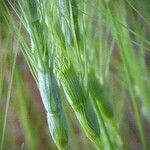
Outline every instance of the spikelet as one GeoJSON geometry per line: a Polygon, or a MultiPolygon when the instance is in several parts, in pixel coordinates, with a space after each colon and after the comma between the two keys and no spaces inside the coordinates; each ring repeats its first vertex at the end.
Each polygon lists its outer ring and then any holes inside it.
{"type": "Polygon", "coordinates": [[[31,17],[30,15],[32,22],[36,21],[39,17],[38,16],[38,12],[37,7],[38,9],[37,5],[37,1],[35,0],[27,0],[27,2],[29,9],[30,13],[31,17]]]}
{"type": "Polygon", "coordinates": [[[68,67],[64,67],[61,72],[61,74],[60,76],[65,93],[70,104],[75,112],[76,116],[80,123],[87,136],[89,139],[97,144],[101,143],[100,142],[100,131],[99,124],[97,118],[97,117],[91,103],[90,99],[87,97],[86,97],[84,89],[78,77],[78,76],[73,67],[73,65],[72,65],[68,67]]]}
{"type": "Polygon", "coordinates": [[[44,105],[47,112],[47,120],[50,132],[54,141],[58,148],[59,149],[65,149],[67,146],[68,136],[67,129],[67,125],[66,120],[62,107],[60,94],[59,87],[57,81],[53,72],[43,72],[39,72],[38,77],[39,88],[43,102],[44,105]]]}
{"type": "Polygon", "coordinates": [[[106,90],[104,86],[102,85],[101,84],[95,74],[93,70],[90,70],[89,74],[88,75],[88,85],[90,92],[91,95],[93,99],[95,99],[98,105],[102,111],[104,115],[105,114],[108,118],[112,118],[113,116],[113,108],[110,98],[109,100],[109,96],[106,92],[106,90]]]}

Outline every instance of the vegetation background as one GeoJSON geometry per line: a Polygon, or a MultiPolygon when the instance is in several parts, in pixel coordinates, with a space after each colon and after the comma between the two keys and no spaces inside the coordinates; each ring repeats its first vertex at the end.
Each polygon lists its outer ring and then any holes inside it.
{"type": "MultiPolygon", "coordinates": [[[[107,86],[107,92],[110,97],[113,106],[114,114],[112,121],[105,120],[105,125],[108,126],[108,133],[112,141],[114,132],[109,126],[116,126],[119,138],[115,138],[118,145],[121,145],[121,148],[113,148],[114,149],[141,150],[148,150],[150,145],[150,4],[149,0],[98,0],[88,1],[90,0],[78,0],[78,8],[72,11],[79,15],[79,19],[74,21],[74,26],[78,26],[75,22],[78,21],[80,38],[78,42],[79,47],[84,47],[88,49],[88,55],[94,56],[90,63],[94,66],[95,71],[98,76],[99,81],[104,79],[107,86]],[[84,24],[88,32],[86,34],[82,34],[82,28],[84,24]]],[[[46,118],[46,114],[36,82],[25,58],[22,53],[19,41],[17,40],[15,32],[10,20],[12,18],[8,15],[12,15],[19,28],[19,20],[12,7],[8,1],[1,0],[0,3],[0,144],[1,150],[49,150],[53,150],[57,149],[49,133],[46,118]]],[[[88,139],[82,130],[78,120],[75,115],[73,110],[67,102],[63,92],[62,93],[63,100],[62,101],[67,119],[69,134],[68,150],[94,150],[95,148],[94,144],[88,139]]],[[[26,30],[23,30],[22,37],[28,38],[26,30]]],[[[106,150],[111,148],[104,146],[106,150]]],[[[76,30],[74,29],[75,33],[78,34],[76,30]]],[[[101,133],[102,138],[104,133],[101,133]]]]}

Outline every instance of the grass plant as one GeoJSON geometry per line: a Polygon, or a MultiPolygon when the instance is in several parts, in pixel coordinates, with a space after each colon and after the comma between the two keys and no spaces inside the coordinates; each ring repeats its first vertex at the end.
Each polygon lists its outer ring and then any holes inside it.
{"type": "MultiPolygon", "coordinates": [[[[84,131],[85,135],[92,141],[94,149],[115,150],[133,149],[131,141],[126,138],[126,131],[122,131],[122,128],[129,129],[128,124],[125,119],[128,113],[130,114],[130,120],[135,119],[134,124],[137,129],[137,135],[135,136],[139,141],[139,145],[140,149],[147,150],[149,145],[148,143],[149,139],[146,135],[146,131],[145,122],[149,122],[150,103],[149,100],[150,95],[149,66],[149,59],[148,61],[150,43],[149,38],[149,23],[150,25],[149,14],[150,11],[147,0],[141,2],[137,0],[134,1],[130,0],[92,0],[42,0],[8,0],[7,3],[2,0],[0,8],[4,11],[3,18],[11,29],[18,44],[16,46],[24,56],[40,94],[47,117],[46,116],[49,131],[54,142],[59,150],[66,150],[70,148],[76,136],[74,133],[73,124],[66,113],[71,105],[72,118],[74,114],[79,124],[78,128],[84,131]]],[[[36,132],[32,132],[33,126],[27,118],[27,104],[22,94],[27,91],[26,88],[21,88],[17,94],[21,112],[20,119],[25,133],[25,139],[30,149],[37,149],[39,140],[35,136],[36,132]],[[25,117],[22,120],[21,116],[25,117]]],[[[13,68],[10,75],[11,77],[7,95],[7,102],[3,128],[1,147],[3,150],[7,114],[12,85],[13,73],[15,77],[16,92],[23,85],[23,78],[17,66],[15,71],[16,54],[13,60],[13,68]],[[22,82],[17,83],[17,79],[22,82]]],[[[4,67],[6,63],[6,54],[0,61],[0,94],[3,94],[4,82],[4,67]]],[[[11,35],[6,35],[11,39],[11,35]]],[[[131,133],[127,133],[129,138],[131,133]]]]}

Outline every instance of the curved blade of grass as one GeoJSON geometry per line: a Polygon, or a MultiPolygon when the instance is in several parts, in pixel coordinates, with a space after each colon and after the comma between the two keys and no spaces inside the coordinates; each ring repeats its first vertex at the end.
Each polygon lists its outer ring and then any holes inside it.
{"type": "Polygon", "coordinates": [[[6,105],[4,117],[3,128],[2,134],[1,143],[0,149],[3,150],[5,135],[7,120],[7,118],[9,106],[11,96],[11,92],[13,80],[13,78],[15,67],[17,55],[17,51],[16,53],[13,60],[12,68],[10,81],[8,89],[6,101],[6,105]]]}

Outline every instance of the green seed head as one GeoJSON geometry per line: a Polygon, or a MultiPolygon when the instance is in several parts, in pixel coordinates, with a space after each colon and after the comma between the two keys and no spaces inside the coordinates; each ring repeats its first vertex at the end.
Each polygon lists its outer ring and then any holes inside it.
{"type": "Polygon", "coordinates": [[[61,100],[59,87],[57,81],[53,72],[45,73],[44,72],[38,74],[39,84],[39,89],[41,94],[42,100],[47,112],[47,120],[49,128],[49,130],[54,141],[58,148],[59,149],[64,149],[67,145],[68,140],[67,125],[65,116],[63,111],[62,106],[61,100]]]}
{"type": "Polygon", "coordinates": [[[52,113],[54,113],[60,111],[62,109],[61,106],[61,100],[59,88],[58,84],[54,75],[52,72],[40,72],[38,73],[38,77],[39,89],[41,94],[42,100],[47,112],[52,113]]]}
{"type": "Polygon", "coordinates": [[[95,113],[92,105],[90,101],[86,96],[85,93],[84,88],[81,83],[75,70],[72,64],[72,66],[69,67],[64,69],[62,72],[62,80],[61,80],[67,96],[67,98],[73,109],[82,127],[89,139],[90,139],[93,141],[95,141],[95,139],[99,139],[100,141],[100,132],[99,125],[96,114],[95,113]]]}
{"type": "Polygon", "coordinates": [[[64,113],[60,112],[59,113],[53,114],[51,114],[47,113],[47,119],[50,132],[53,139],[58,148],[59,149],[61,150],[66,148],[68,143],[68,138],[67,127],[65,118],[64,113]]]}
{"type": "Polygon", "coordinates": [[[83,88],[81,85],[79,78],[73,67],[74,66],[71,66],[63,68],[62,72],[61,73],[61,80],[63,84],[64,89],[66,93],[68,96],[69,97],[70,97],[69,101],[71,104],[75,104],[76,105],[80,103],[83,103],[84,99],[85,101],[85,96],[83,88]]]}
{"type": "Polygon", "coordinates": [[[113,107],[110,99],[109,98],[109,97],[104,86],[102,85],[101,84],[95,74],[94,71],[90,71],[90,73],[88,75],[88,85],[90,92],[91,95],[93,99],[94,99],[98,102],[97,103],[102,111],[107,117],[112,118],[113,116],[113,107]]]}
{"type": "Polygon", "coordinates": [[[100,141],[100,130],[98,121],[95,113],[91,103],[89,99],[83,104],[85,105],[82,105],[75,110],[76,115],[81,125],[87,136],[91,141],[96,142],[98,141],[96,140],[100,141]]]}
{"type": "Polygon", "coordinates": [[[38,19],[38,9],[37,11],[38,6],[37,8],[38,5],[36,0],[27,0],[27,2],[30,13],[31,20],[34,22],[35,21],[38,19]]]}

